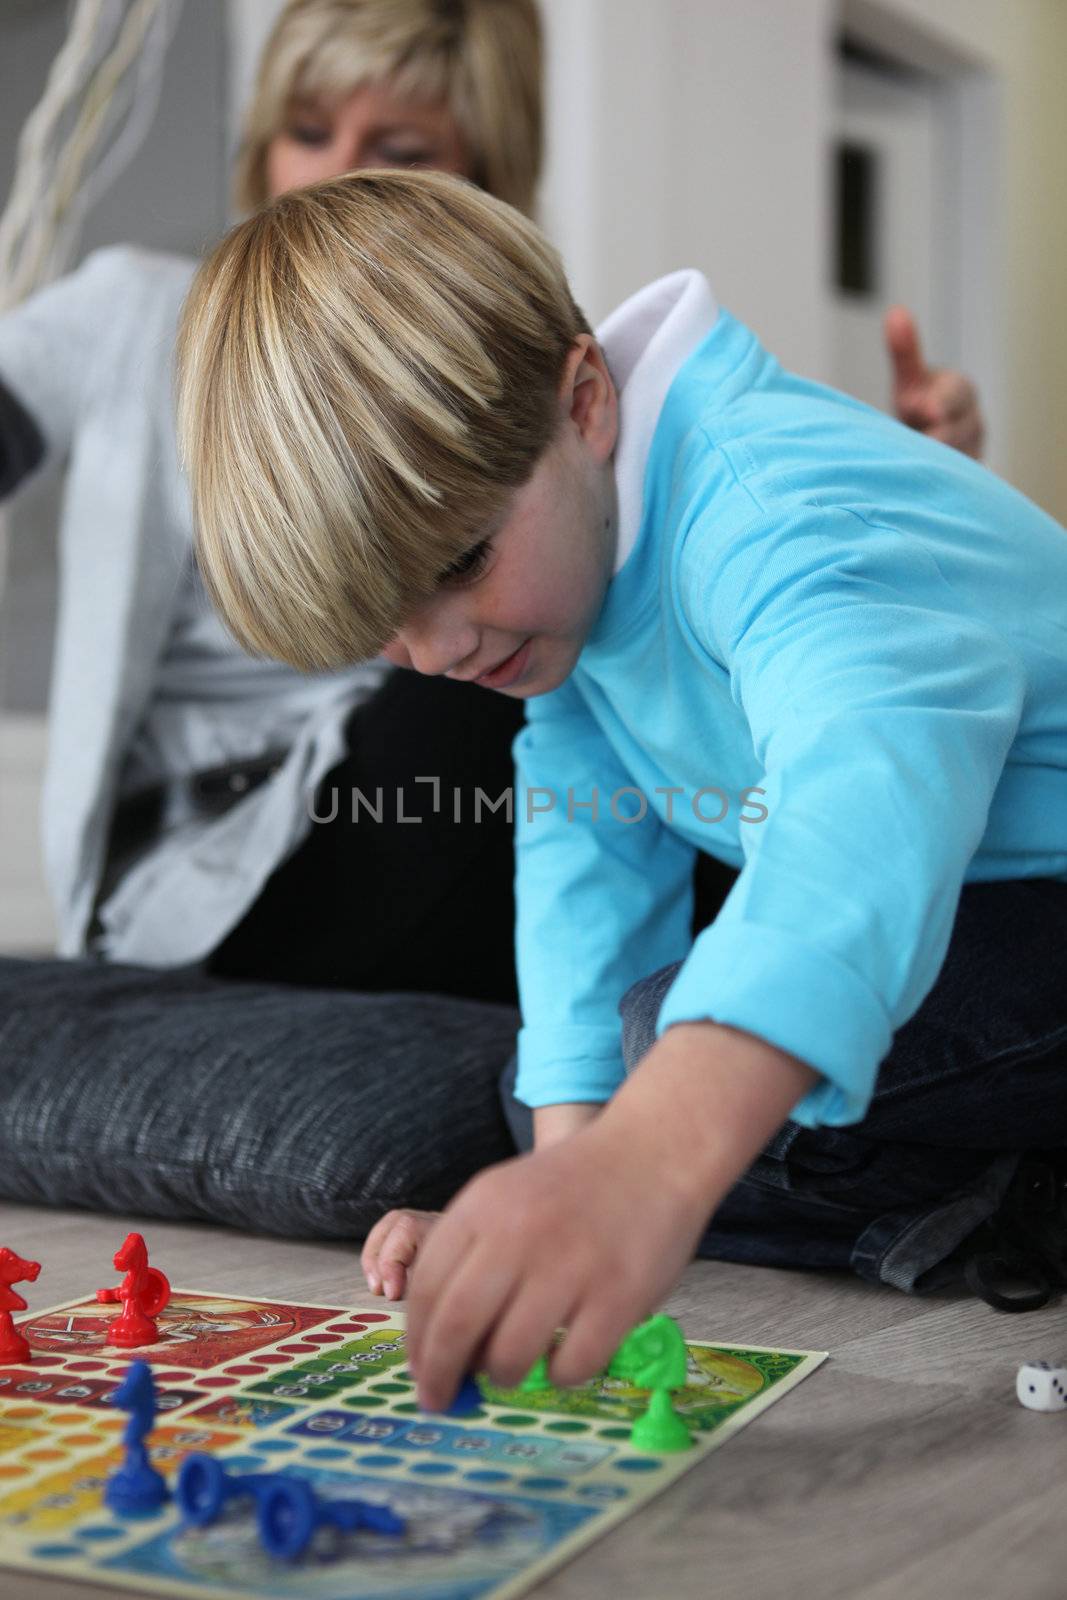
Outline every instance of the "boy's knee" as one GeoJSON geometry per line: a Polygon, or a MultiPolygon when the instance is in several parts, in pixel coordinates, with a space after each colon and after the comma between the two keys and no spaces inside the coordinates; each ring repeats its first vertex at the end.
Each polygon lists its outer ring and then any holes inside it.
{"type": "Polygon", "coordinates": [[[636,982],[624,994],[618,1008],[623,1023],[622,1043],[625,1071],[631,1072],[655,1042],[655,1029],[661,1005],[681,966],[677,961],[636,982]]]}

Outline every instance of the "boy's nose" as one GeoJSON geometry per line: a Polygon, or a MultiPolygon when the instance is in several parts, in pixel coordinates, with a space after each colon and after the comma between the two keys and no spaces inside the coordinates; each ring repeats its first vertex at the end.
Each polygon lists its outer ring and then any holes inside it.
{"type": "Polygon", "coordinates": [[[413,668],[425,675],[448,675],[468,661],[475,661],[477,654],[477,639],[461,640],[456,634],[436,633],[431,630],[404,629],[381,651],[386,659],[396,665],[413,668]]]}

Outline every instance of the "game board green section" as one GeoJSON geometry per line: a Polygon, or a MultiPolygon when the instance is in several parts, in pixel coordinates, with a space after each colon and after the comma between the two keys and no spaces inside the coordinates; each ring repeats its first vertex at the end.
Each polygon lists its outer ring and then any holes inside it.
{"type": "MultiPolygon", "coordinates": [[[[761,1395],[773,1398],[772,1390],[790,1382],[810,1358],[810,1353],[727,1346],[710,1346],[687,1342],[686,1383],[673,1394],[674,1409],[694,1428],[712,1432],[761,1395]]],[[[576,1390],[496,1388],[483,1379],[479,1380],[486,1400],[496,1405],[581,1418],[605,1419],[631,1425],[647,1406],[647,1392],[625,1379],[605,1375],[576,1390]]]]}
{"type": "MultiPolygon", "coordinates": [[[[283,1399],[328,1399],[357,1388],[362,1389],[372,1379],[384,1379],[404,1364],[405,1356],[403,1344],[391,1331],[374,1330],[303,1361],[296,1361],[293,1366],[248,1386],[248,1393],[283,1399]]],[[[375,1393],[413,1391],[414,1384],[406,1375],[403,1381],[381,1382],[375,1385],[375,1393]]]]}

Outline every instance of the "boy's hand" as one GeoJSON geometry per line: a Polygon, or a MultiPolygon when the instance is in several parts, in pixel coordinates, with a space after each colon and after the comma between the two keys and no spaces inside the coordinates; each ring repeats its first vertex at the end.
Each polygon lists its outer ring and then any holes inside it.
{"type": "Polygon", "coordinates": [[[647,1167],[631,1144],[603,1131],[599,1121],[555,1143],[488,1169],[473,1179],[450,1204],[420,1254],[409,1292],[407,1352],[423,1409],[445,1409],[465,1372],[480,1369],[505,1388],[517,1384],[550,1346],[557,1327],[567,1326],[566,1340],[549,1362],[551,1381],[570,1385],[590,1378],[605,1366],[624,1336],[660,1302],[688,1264],[709,1212],[705,1199],[647,1167]]]}
{"type": "Polygon", "coordinates": [[[911,314],[903,306],[893,306],[886,314],[884,326],[885,339],[893,369],[893,402],[897,417],[908,425],[954,447],[976,459],[981,459],[985,430],[977,390],[972,382],[962,374],[948,369],[932,369],[927,366],[922,353],[917,327],[911,314]]]}
{"type": "Polygon", "coordinates": [[[440,1213],[406,1209],[392,1210],[382,1217],[367,1236],[361,1256],[361,1265],[371,1292],[393,1300],[403,1298],[409,1274],[425,1238],[438,1218],[440,1213]]]}
{"type": "Polygon", "coordinates": [[[710,1022],[676,1023],[659,1038],[615,1096],[586,1126],[543,1148],[488,1169],[471,1181],[447,1208],[420,1251],[410,1284],[407,1349],[421,1407],[433,1410],[448,1406],[464,1373],[482,1369],[500,1386],[515,1386],[550,1348],[557,1328],[566,1326],[566,1340],[549,1358],[550,1380],[563,1385],[584,1382],[603,1369],[626,1334],[660,1304],[688,1263],[712,1211],[818,1076],[810,1066],[752,1034],[710,1022]]]}
{"type": "MultiPolygon", "coordinates": [[[[403,1299],[411,1270],[422,1244],[441,1213],[397,1208],[383,1216],[367,1236],[361,1256],[361,1265],[371,1292],[391,1300],[403,1299]]],[[[569,1136],[592,1120],[601,1109],[600,1104],[579,1104],[542,1107],[534,1115],[538,1148],[569,1136]]]]}

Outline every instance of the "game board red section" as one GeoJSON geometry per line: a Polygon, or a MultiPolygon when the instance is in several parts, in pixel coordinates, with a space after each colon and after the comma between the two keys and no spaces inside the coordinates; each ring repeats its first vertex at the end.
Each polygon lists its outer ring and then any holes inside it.
{"type": "MultiPolygon", "coordinates": [[[[339,1308],[314,1308],[286,1303],[243,1300],[239,1298],[175,1291],[158,1320],[160,1339],[137,1354],[156,1365],[205,1372],[232,1359],[249,1355],[280,1340],[300,1336],[323,1323],[351,1313],[339,1308]]],[[[19,1332],[28,1339],[31,1350],[76,1355],[109,1354],[105,1341],[111,1312],[91,1298],[59,1312],[45,1313],[20,1325],[19,1332]]]]}
{"type": "MultiPolygon", "coordinates": [[[[117,1374],[105,1379],[70,1374],[68,1369],[64,1372],[44,1372],[37,1370],[41,1364],[34,1361],[32,1368],[0,1368],[0,1400],[44,1401],[52,1405],[86,1407],[104,1410],[109,1408],[111,1396],[117,1388],[117,1374]]],[[[197,1397],[197,1390],[165,1387],[160,1390],[160,1410],[174,1409],[197,1397]]],[[[171,1379],[176,1376],[188,1382],[188,1374],[170,1374],[171,1379]]]]}

